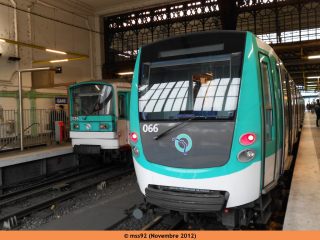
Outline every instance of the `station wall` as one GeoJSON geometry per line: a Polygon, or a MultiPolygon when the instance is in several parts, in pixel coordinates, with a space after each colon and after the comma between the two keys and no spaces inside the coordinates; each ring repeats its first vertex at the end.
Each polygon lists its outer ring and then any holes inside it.
{"type": "MultiPolygon", "coordinates": [[[[3,0],[0,4],[0,38],[9,39],[15,41],[34,45],[56,50],[75,53],[90,56],[86,59],[68,61],[68,62],[34,64],[35,61],[42,61],[71,58],[75,56],[46,52],[45,50],[37,49],[5,42],[0,42],[0,52],[2,55],[0,58],[0,104],[4,110],[17,110],[18,74],[13,75],[17,70],[52,66],[55,67],[62,67],[62,74],[55,74],[55,84],[70,82],[79,82],[102,78],[101,69],[102,64],[101,45],[103,42],[100,32],[100,18],[93,15],[92,9],[76,5],[70,1],[57,1],[39,0],[35,1],[27,0],[3,0]],[[8,61],[8,57],[20,57],[21,61],[8,61]]],[[[65,86],[56,88],[42,89],[35,89],[36,93],[42,94],[41,100],[35,101],[36,109],[48,109],[52,104],[52,100],[55,94],[60,96],[68,94],[65,86]],[[44,98],[46,93],[49,98],[44,98]]],[[[27,93],[31,91],[31,73],[22,73],[23,85],[23,90],[27,93]]],[[[26,96],[24,100],[24,109],[30,108],[30,97],[26,96]]],[[[40,94],[34,94],[35,98],[40,94]]]]}

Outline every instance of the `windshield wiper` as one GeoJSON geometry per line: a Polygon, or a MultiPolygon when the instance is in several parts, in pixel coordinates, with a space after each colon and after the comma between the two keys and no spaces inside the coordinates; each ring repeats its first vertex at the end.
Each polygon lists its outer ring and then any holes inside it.
{"type": "Polygon", "coordinates": [[[170,128],[164,132],[160,134],[155,136],[154,138],[153,136],[153,140],[157,140],[163,136],[170,131],[177,127],[190,121],[196,118],[203,117],[201,116],[195,116],[193,117],[192,117],[185,121],[174,126],[170,128]]]}
{"type": "Polygon", "coordinates": [[[219,117],[214,115],[212,116],[195,116],[190,118],[188,117],[178,117],[181,119],[187,118],[189,119],[185,121],[176,125],[177,126],[172,126],[174,127],[170,128],[166,131],[160,134],[155,136],[154,138],[153,136],[153,140],[157,140],[163,136],[167,133],[175,128],[192,120],[196,118],[212,118],[212,117],[216,118],[219,117]]]}

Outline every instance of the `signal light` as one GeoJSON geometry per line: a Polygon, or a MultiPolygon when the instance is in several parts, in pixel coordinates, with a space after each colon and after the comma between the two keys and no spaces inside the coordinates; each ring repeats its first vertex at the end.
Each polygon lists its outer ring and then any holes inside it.
{"type": "Polygon", "coordinates": [[[227,214],[229,211],[228,209],[225,209],[224,212],[225,213],[227,214]]]}
{"type": "Polygon", "coordinates": [[[245,134],[244,134],[240,137],[239,142],[243,145],[249,145],[255,142],[256,138],[257,137],[253,134],[251,133],[247,133],[245,134]]]}
{"type": "Polygon", "coordinates": [[[132,132],[134,133],[131,133],[131,139],[135,144],[138,140],[138,137],[136,133],[132,132]]]}

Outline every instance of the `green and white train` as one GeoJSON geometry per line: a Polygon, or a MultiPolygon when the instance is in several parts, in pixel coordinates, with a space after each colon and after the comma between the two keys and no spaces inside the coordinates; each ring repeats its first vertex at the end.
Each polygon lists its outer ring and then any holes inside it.
{"type": "Polygon", "coordinates": [[[132,161],[130,145],[129,128],[129,114],[131,83],[124,80],[106,80],[82,82],[69,87],[70,103],[71,127],[70,136],[75,153],[85,155],[89,155],[102,156],[104,162],[128,162],[132,161]]]}
{"type": "Polygon", "coordinates": [[[130,128],[133,159],[140,189],[146,201],[154,205],[183,214],[187,220],[196,213],[209,213],[229,229],[253,222],[266,224],[271,215],[270,203],[273,199],[272,192],[279,183],[279,179],[290,166],[292,158],[293,145],[297,140],[298,133],[304,116],[304,103],[300,93],[281,61],[272,48],[250,32],[234,31],[212,31],[181,35],[154,42],[141,47],[135,65],[131,94],[130,128]]]}

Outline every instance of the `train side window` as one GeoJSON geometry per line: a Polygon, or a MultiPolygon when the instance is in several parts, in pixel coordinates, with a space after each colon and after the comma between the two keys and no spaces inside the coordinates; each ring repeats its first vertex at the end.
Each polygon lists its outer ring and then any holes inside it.
{"type": "Polygon", "coordinates": [[[125,103],[125,96],[121,94],[122,95],[119,95],[118,103],[119,107],[119,118],[126,118],[125,103]]]}
{"type": "Polygon", "coordinates": [[[270,81],[269,77],[268,68],[267,64],[263,62],[262,64],[263,72],[263,78],[265,94],[265,101],[266,107],[268,107],[272,106],[271,96],[270,85],[270,81]]]}
{"type": "Polygon", "coordinates": [[[272,134],[273,118],[272,114],[273,110],[271,90],[270,82],[270,78],[269,74],[268,67],[267,63],[263,62],[262,63],[262,73],[263,77],[264,93],[266,114],[266,127],[267,141],[272,141],[272,134]]]}

